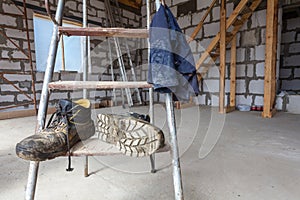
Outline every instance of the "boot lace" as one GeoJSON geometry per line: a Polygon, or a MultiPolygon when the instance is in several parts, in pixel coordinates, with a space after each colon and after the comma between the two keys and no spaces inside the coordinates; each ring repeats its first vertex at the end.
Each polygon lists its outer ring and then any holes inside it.
{"type": "Polygon", "coordinates": [[[59,108],[57,108],[57,109],[51,116],[46,127],[47,129],[51,129],[55,131],[55,132],[58,131],[63,132],[66,136],[67,145],[68,157],[68,166],[66,170],[67,172],[73,171],[74,168],[71,167],[71,157],[69,135],[69,130],[68,130],[70,119],[71,121],[74,117],[72,111],[76,106],[74,106],[74,107],[66,111],[63,111],[59,108]]]}

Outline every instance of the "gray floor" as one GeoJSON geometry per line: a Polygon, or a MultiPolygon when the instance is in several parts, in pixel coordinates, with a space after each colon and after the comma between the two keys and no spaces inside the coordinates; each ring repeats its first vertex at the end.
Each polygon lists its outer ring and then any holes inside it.
{"type": "MultiPolygon", "coordinates": [[[[181,163],[185,200],[232,200],[236,199],[251,200],[300,200],[300,115],[295,115],[283,113],[277,113],[273,119],[263,119],[258,112],[235,112],[225,115],[220,115],[212,109],[206,107],[202,108],[194,107],[176,111],[176,117],[178,129],[178,137],[181,155],[181,163]]],[[[72,173],[66,173],[67,159],[63,157],[40,163],[40,167],[36,195],[36,199],[49,200],[57,199],[90,200],[111,200],[174,199],[170,156],[169,153],[156,154],[158,172],[154,174],[149,173],[150,169],[149,158],[132,158],[124,156],[96,157],[90,157],[90,176],[86,178],[83,175],[84,157],[73,157],[72,162],[75,169],[72,173]]],[[[1,136],[0,145],[0,200],[7,200],[23,199],[27,180],[27,175],[29,162],[16,157],[14,152],[15,144],[26,136],[33,134],[35,127],[35,116],[20,119],[0,120],[0,127],[1,136]]],[[[163,129],[166,136],[168,135],[164,107],[156,104],[155,111],[156,115],[155,124],[163,129]]],[[[96,110],[94,115],[98,112],[126,112],[119,108],[104,110],[96,110]]],[[[146,112],[146,108],[141,107],[132,109],[140,112],[146,112]]]]}

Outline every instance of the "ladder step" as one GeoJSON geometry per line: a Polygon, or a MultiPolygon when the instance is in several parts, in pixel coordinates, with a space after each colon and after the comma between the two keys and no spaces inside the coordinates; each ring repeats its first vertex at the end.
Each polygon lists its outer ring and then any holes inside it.
{"type": "Polygon", "coordinates": [[[90,89],[109,89],[128,88],[152,88],[152,85],[148,83],[145,81],[132,81],[128,82],[118,81],[59,81],[57,82],[52,82],[48,84],[48,88],[50,89],[65,90],[71,90],[90,89]]]}
{"type": "Polygon", "coordinates": [[[58,31],[62,34],[69,36],[93,36],[112,37],[117,37],[136,38],[148,38],[149,34],[147,33],[149,33],[147,29],[140,29],[120,28],[110,28],[94,27],[80,28],[68,27],[64,27],[60,26],[58,31]]]}

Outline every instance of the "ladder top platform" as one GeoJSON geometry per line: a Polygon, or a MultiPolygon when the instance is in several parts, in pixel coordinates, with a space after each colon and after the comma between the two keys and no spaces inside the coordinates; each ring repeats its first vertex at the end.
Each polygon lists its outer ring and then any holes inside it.
{"type": "Polygon", "coordinates": [[[57,82],[52,82],[48,84],[48,88],[51,89],[66,90],[70,90],[89,89],[109,89],[128,88],[152,88],[152,84],[150,84],[145,81],[132,81],[128,82],[118,81],[59,81],[57,82]]]}
{"type": "MultiPolygon", "coordinates": [[[[77,143],[71,150],[71,156],[103,156],[118,155],[122,155],[124,154],[120,151],[119,151],[117,147],[111,144],[107,143],[104,142],[97,138],[93,138],[77,143]]],[[[167,144],[162,148],[157,150],[155,153],[167,152],[171,149],[170,148],[169,144],[167,144]]]]}
{"type": "Polygon", "coordinates": [[[139,29],[135,28],[129,29],[131,28],[113,28],[93,27],[80,28],[68,27],[64,27],[60,26],[59,28],[59,32],[64,35],[71,36],[93,36],[112,37],[117,37],[136,38],[148,38],[149,34],[147,33],[149,33],[148,29],[139,29]]]}

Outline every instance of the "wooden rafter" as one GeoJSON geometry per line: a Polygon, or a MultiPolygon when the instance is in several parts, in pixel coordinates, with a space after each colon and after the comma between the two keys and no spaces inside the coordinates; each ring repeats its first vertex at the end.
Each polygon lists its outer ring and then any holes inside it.
{"type": "Polygon", "coordinates": [[[225,102],[225,83],[226,63],[226,2],[225,0],[221,0],[220,15],[221,19],[220,20],[220,84],[219,82],[220,86],[219,91],[220,92],[219,97],[219,112],[221,113],[225,113],[225,108],[224,110],[225,102]]]}
{"type": "Polygon", "coordinates": [[[277,42],[278,20],[278,0],[268,0],[267,3],[267,13],[266,34],[266,38],[265,61],[265,68],[264,91],[264,107],[263,111],[262,116],[266,118],[270,118],[272,117],[274,112],[275,96],[276,90],[275,92],[276,84],[276,69],[277,47],[277,42]]]}

